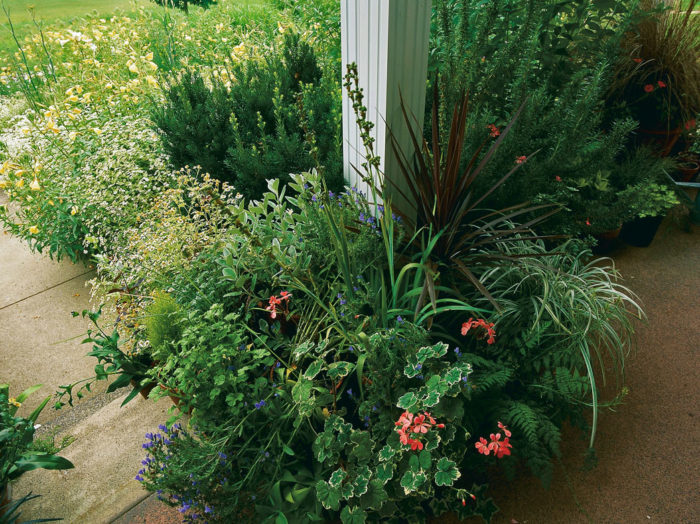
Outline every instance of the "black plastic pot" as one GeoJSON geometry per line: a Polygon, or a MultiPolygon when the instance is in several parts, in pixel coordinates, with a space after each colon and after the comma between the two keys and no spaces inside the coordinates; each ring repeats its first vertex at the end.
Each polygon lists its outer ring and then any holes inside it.
{"type": "Polygon", "coordinates": [[[651,243],[664,217],[662,216],[636,218],[624,224],[620,233],[620,239],[629,245],[636,247],[648,247],[651,243]]]}

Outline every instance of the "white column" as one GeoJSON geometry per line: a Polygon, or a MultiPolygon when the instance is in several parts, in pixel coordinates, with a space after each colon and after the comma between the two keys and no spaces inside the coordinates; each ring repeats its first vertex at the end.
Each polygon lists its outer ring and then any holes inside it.
{"type": "MultiPolygon", "coordinates": [[[[431,6],[431,0],[341,0],[342,49],[343,73],[347,64],[355,62],[358,66],[359,84],[363,91],[368,120],[375,124],[373,131],[375,153],[381,157],[381,172],[400,186],[404,186],[403,177],[396,164],[389,134],[390,128],[405,154],[409,155],[413,149],[402,112],[399,94],[400,89],[408,112],[415,117],[414,128],[418,136],[422,136],[422,130],[426,89],[431,6]]],[[[360,167],[364,160],[364,151],[351,102],[343,89],[343,137],[344,171],[346,183],[367,192],[367,188],[352,166],[360,167]]],[[[392,200],[405,212],[409,211],[395,194],[392,200]]],[[[385,187],[390,189],[392,184],[385,181],[385,187]]]]}

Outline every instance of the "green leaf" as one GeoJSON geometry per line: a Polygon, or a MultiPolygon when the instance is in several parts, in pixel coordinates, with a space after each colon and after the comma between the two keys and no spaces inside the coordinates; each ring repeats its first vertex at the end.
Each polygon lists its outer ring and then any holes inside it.
{"type": "Polygon", "coordinates": [[[384,483],[380,480],[375,478],[370,481],[368,492],[361,496],[360,503],[363,508],[371,508],[377,510],[381,508],[384,503],[388,500],[388,495],[386,491],[383,487],[384,483]]]}
{"type": "Polygon", "coordinates": [[[361,496],[367,492],[368,486],[372,473],[368,466],[364,466],[359,469],[358,473],[353,483],[354,491],[354,496],[361,496]]]}
{"type": "Polygon", "coordinates": [[[334,380],[348,375],[354,368],[354,364],[349,362],[341,361],[339,362],[335,362],[329,365],[328,374],[329,377],[334,380]]]}
{"type": "Polygon", "coordinates": [[[309,400],[313,386],[313,384],[310,380],[300,379],[294,386],[292,390],[292,396],[294,401],[299,404],[303,403],[309,400]]]}
{"type": "Polygon", "coordinates": [[[387,444],[380,450],[378,455],[379,461],[387,461],[391,459],[395,456],[396,452],[396,450],[391,447],[391,446],[387,444]]]}
{"type": "Polygon", "coordinates": [[[363,509],[359,507],[351,507],[346,505],[343,509],[340,515],[341,521],[344,524],[364,524],[366,520],[366,515],[363,509]]]}
{"type": "Polygon", "coordinates": [[[427,394],[423,397],[422,402],[425,407],[432,407],[438,404],[441,398],[440,394],[437,390],[433,389],[434,390],[429,390],[427,394]]]}
{"type": "Polygon", "coordinates": [[[355,445],[350,453],[350,457],[356,460],[360,464],[367,463],[371,457],[374,445],[374,444],[368,431],[356,431],[352,433],[350,440],[355,445]]]}
{"type": "Polygon", "coordinates": [[[444,376],[444,381],[450,386],[451,386],[460,381],[462,377],[462,372],[460,368],[452,367],[444,376]]]}
{"type": "Polygon", "coordinates": [[[377,479],[381,481],[385,485],[393,476],[393,463],[381,463],[376,468],[376,475],[377,479]]]}
{"type": "Polygon", "coordinates": [[[404,473],[400,483],[403,488],[406,495],[410,494],[412,492],[417,490],[420,486],[424,484],[427,479],[424,473],[409,470],[404,473]]]}
{"type": "Polygon", "coordinates": [[[340,468],[333,472],[333,473],[327,483],[333,488],[337,488],[341,486],[342,481],[346,478],[347,474],[343,469],[340,468]]]}
{"type": "Polygon", "coordinates": [[[408,392],[399,398],[397,403],[397,407],[407,410],[415,406],[418,401],[416,394],[412,392],[408,392]]]}
{"type": "Polygon", "coordinates": [[[340,493],[338,489],[333,488],[326,482],[322,480],[319,480],[316,485],[316,490],[317,498],[322,504],[326,508],[334,511],[338,511],[340,506],[340,493]]]}
{"type": "Polygon", "coordinates": [[[283,445],[283,452],[288,455],[293,456],[295,455],[295,453],[291,448],[286,445],[283,445]]]}
{"type": "Polygon", "coordinates": [[[306,354],[313,349],[315,345],[311,342],[306,341],[293,348],[292,353],[296,361],[302,356],[306,354]]]}
{"type": "Polygon", "coordinates": [[[319,372],[320,372],[324,362],[320,360],[316,360],[307,368],[304,374],[304,378],[310,380],[314,379],[319,372]]]}
{"type": "Polygon", "coordinates": [[[429,470],[431,466],[431,455],[430,451],[426,450],[424,450],[418,455],[420,466],[423,470],[429,470]]]}
{"type": "Polygon", "coordinates": [[[286,517],[282,512],[278,512],[278,513],[275,519],[275,524],[288,524],[288,521],[286,517]]]}
{"type": "Polygon", "coordinates": [[[407,363],[404,369],[404,375],[409,378],[412,378],[416,376],[420,373],[420,368],[419,370],[420,365],[418,361],[415,356],[412,355],[407,358],[407,363]]]}
{"type": "Polygon", "coordinates": [[[435,482],[437,486],[452,486],[455,480],[459,478],[461,474],[456,465],[456,463],[443,456],[438,462],[436,466],[437,470],[435,474],[435,482]]]}
{"type": "Polygon", "coordinates": [[[417,358],[419,362],[424,363],[426,359],[433,358],[439,358],[443,356],[447,353],[448,349],[448,345],[446,343],[440,342],[432,346],[428,346],[420,348],[417,353],[417,358]]]}

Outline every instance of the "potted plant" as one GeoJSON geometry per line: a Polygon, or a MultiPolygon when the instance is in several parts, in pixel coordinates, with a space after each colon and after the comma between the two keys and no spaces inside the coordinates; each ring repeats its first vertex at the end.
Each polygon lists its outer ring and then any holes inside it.
{"type": "MultiPolygon", "coordinates": [[[[50,395],[46,397],[34,411],[27,418],[17,415],[17,410],[30,395],[39,389],[42,385],[36,385],[27,389],[15,398],[9,396],[9,384],[0,384],[0,521],[15,522],[19,515],[13,515],[16,511],[19,503],[11,504],[10,482],[16,479],[24,473],[38,468],[49,469],[69,469],[74,467],[70,461],[62,457],[50,453],[31,450],[35,429],[35,424],[39,415],[50,399],[50,395]]],[[[18,502],[27,501],[27,497],[18,502]]]]}
{"type": "Polygon", "coordinates": [[[695,127],[697,114],[700,109],[700,64],[697,59],[700,54],[700,17],[692,15],[693,1],[685,7],[682,0],[675,0],[670,7],[658,0],[643,0],[640,7],[647,14],[635,27],[623,43],[620,55],[617,61],[609,93],[609,102],[613,105],[624,105],[634,119],[640,123],[639,136],[642,143],[656,143],[662,155],[668,155],[683,132],[689,131],[695,127]]]}
{"type": "MultiPolygon", "coordinates": [[[[150,353],[143,351],[123,351],[120,346],[120,338],[119,333],[115,328],[110,335],[98,324],[98,320],[101,315],[101,308],[97,311],[82,310],[81,315],[90,319],[97,329],[97,333],[93,329],[88,329],[88,336],[82,343],[93,343],[93,350],[86,355],[96,357],[99,363],[95,366],[95,376],[66,385],[60,386],[57,394],[58,400],[54,406],[58,409],[67,403],[72,406],[74,401],[74,395],[79,399],[84,395],[84,391],[89,391],[94,383],[116,375],[117,377],[107,388],[108,393],[131,384],[133,389],[123,402],[123,406],[141,392],[153,386],[147,378],[147,374],[153,363],[150,353]],[[81,385],[78,389],[74,391],[77,385],[81,385]],[[62,401],[67,395],[67,401],[62,401]]],[[[73,316],[80,315],[76,311],[73,316]]]]}

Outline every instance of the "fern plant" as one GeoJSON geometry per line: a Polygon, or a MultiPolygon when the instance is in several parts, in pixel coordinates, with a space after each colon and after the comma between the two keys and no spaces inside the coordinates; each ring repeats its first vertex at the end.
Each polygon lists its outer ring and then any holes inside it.
{"type": "MultiPolygon", "coordinates": [[[[579,242],[570,241],[544,259],[533,258],[548,252],[542,241],[521,240],[499,247],[506,255],[524,257],[520,264],[486,270],[478,276],[503,308],[494,318],[499,336],[496,343],[463,356],[474,364],[475,401],[481,408],[492,413],[492,420],[506,420],[526,438],[519,445],[532,470],[546,481],[551,473],[551,457],[559,454],[560,427],[565,420],[590,431],[589,448],[594,445],[600,407],[616,405],[624,394],[624,364],[632,345],[633,319],[644,316],[632,292],[617,282],[619,276],[613,267],[601,265],[601,260],[590,260],[590,251],[582,250],[579,242]],[[606,401],[600,398],[601,380],[604,384],[611,378],[617,395],[606,401]],[[589,408],[592,416],[590,425],[584,415],[589,408]]],[[[474,305],[485,305],[484,298],[476,298],[474,305]]]]}

